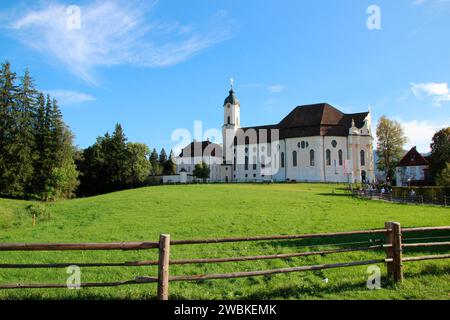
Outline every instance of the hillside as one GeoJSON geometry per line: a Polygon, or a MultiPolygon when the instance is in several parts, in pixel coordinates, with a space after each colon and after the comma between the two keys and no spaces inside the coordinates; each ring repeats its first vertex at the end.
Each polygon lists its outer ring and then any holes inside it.
{"type": "MultiPolygon", "coordinates": [[[[385,221],[398,221],[405,227],[450,225],[449,208],[401,205],[354,199],[346,195],[334,185],[306,184],[284,184],[262,185],[243,184],[239,185],[196,185],[151,187],[125,191],[89,198],[62,201],[46,205],[46,216],[37,220],[34,228],[28,207],[32,202],[0,199],[0,242],[99,242],[122,241],[156,241],[160,233],[170,233],[173,239],[183,239],[327,232],[377,228],[382,228],[385,221]]],[[[171,297],[216,299],[243,298],[313,298],[345,298],[369,299],[378,298],[428,298],[447,299],[450,288],[450,269],[447,260],[414,263],[406,265],[404,285],[397,290],[392,283],[384,282],[385,290],[370,291],[365,288],[366,268],[360,267],[304,273],[231,280],[215,280],[196,283],[174,283],[171,287],[171,297]],[[331,281],[325,285],[322,280],[326,277],[331,281]]],[[[312,241],[279,241],[263,243],[242,243],[180,247],[173,247],[172,259],[283,253],[307,250],[312,241]]],[[[334,256],[314,256],[305,258],[205,265],[173,266],[172,274],[196,274],[208,272],[227,272],[241,270],[252,270],[383,257],[383,252],[355,252],[334,256]]],[[[156,258],[155,251],[127,252],[0,252],[0,261],[7,262],[88,262],[125,261],[156,258]]],[[[52,290],[18,290],[0,291],[0,298],[154,298],[154,284],[145,285],[75,290],[56,289],[52,290]]],[[[0,283],[65,281],[67,275],[63,269],[13,270],[0,268],[0,283]]],[[[82,281],[125,280],[144,275],[156,275],[156,267],[139,267],[117,268],[83,268],[82,281]]],[[[369,240],[354,237],[343,240],[351,242],[369,240]]],[[[380,266],[384,273],[386,267],[380,266]]]]}

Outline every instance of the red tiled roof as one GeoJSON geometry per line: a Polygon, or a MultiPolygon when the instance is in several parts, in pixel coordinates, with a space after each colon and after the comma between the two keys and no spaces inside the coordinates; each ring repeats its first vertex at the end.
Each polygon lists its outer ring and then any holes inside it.
{"type": "Polygon", "coordinates": [[[416,166],[424,166],[429,165],[429,162],[417,151],[416,147],[413,147],[412,149],[407,152],[397,165],[397,167],[416,166]]]}

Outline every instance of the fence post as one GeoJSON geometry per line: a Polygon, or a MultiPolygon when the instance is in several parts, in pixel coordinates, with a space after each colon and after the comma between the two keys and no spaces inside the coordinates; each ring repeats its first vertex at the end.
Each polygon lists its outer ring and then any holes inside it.
{"type": "MultiPolygon", "coordinates": [[[[385,243],[391,246],[386,248],[386,254],[388,259],[393,259],[393,231],[392,222],[385,222],[385,227],[387,231],[385,238],[385,243]]],[[[391,262],[387,262],[387,271],[388,277],[393,277],[394,273],[394,269],[393,268],[394,264],[393,261],[391,262]]]]}
{"type": "Polygon", "coordinates": [[[158,283],[157,300],[168,300],[169,294],[169,270],[170,248],[170,234],[161,234],[159,242],[159,252],[158,275],[158,283]]]}
{"type": "Polygon", "coordinates": [[[393,265],[394,277],[394,281],[401,283],[403,280],[403,276],[402,253],[402,240],[401,227],[400,223],[394,222],[392,224],[392,241],[393,265]]]}

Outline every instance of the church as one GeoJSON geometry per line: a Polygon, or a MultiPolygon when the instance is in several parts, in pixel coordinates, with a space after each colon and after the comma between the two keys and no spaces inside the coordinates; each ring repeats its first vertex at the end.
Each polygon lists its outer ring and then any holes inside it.
{"type": "Polygon", "coordinates": [[[283,119],[277,124],[249,127],[241,127],[240,109],[241,105],[232,87],[224,102],[223,107],[222,145],[208,141],[194,141],[184,148],[176,159],[177,173],[192,175],[196,164],[202,161],[210,167],[210,182],[327,182],[370,182],[374,180],[373,145],[373,137],[371,131],[371,111],[349,114],[345,114],[329,104],[325,103],[297,106],[283,119]]]}

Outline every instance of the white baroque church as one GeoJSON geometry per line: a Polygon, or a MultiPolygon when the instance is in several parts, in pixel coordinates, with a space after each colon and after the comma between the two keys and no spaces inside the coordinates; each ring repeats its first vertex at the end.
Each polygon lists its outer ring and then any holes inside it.
{"type": "Polygon", "coordinates": [[[202,161],[210,167],[210,182],[252,182],[275,181],[320,182],[368,182],[374,180],[373,145],[373,137],[371,131],[371,111],[351,114],[345,114],[327,103],[297,106],[286,117],[276,124],[252,127],[241,127],[240,103],[232,87],[223,105],[222,145],[208,141],[193,142],[184,148],[176,160],[177,172],[192,175],[196,164],[202,161]]]}

